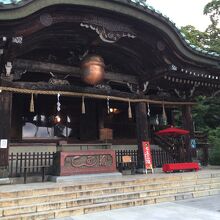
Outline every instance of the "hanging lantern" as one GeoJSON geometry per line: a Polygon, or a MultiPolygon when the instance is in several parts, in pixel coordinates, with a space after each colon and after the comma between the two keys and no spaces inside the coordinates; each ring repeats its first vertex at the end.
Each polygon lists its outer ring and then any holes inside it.
{"type": "Polygon", "coordinates": [[[81,64],[82,78],[84,82],[90,85],[95,85],[101,82],[104,78],[105,69],[104,71],[105,66],[103,58],[97,55],[92,55],[88,56],[83,60],[81,64]]]}

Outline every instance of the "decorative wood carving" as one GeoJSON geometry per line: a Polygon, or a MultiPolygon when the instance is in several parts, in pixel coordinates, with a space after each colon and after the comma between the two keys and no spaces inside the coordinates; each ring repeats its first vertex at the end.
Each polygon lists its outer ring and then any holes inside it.
{"type": "Polygon", "coordinates": [[[48,83],[52,85],[70,85],[70,83],[66,79],[69,75],[70,74],[66,75],[63,79],[58,78],[56,75],[51,72],[50,73],[52,77],[52,78],[49,79],[48,83]]]}
{"type": "Polygon", "coordinates": [[[196,89],[196,88],[200,85],[196,84],[192,87],[193,88],[187,91],[182,90],[174,89],[174,91],[179,98],[184,99],[193,97],[194,93],[196,89]]]}
{"type": "Polygon", "coordinates": [[[220,90],[219,90],[215,92],[214,92],[212,96],[213,97],[220,96],[220,90]]]}
{"type": "Polygon", "coordinates": [[[113,160],[112,156],[108,154],[104,155],[90,155],[72,156],[68,156],[65,158],[64,165],[65,167],[69,167],[80,168],[85,169],[89,167],[107,167],[112,166],[113,160]]]}
{"type": "Polygon", "coordinates": [[[129,89],[132,93],[140,94],[140,93],[144,94],[147,93],[148,89],[147,91],[149,85],[149,81],[145,81],[147,82],[143,83],[143,87],[142,90],[138,84],[136,85],[137,84],[132,84],[128,82],[127,85],[129,89]]]}
{"type": "Polygon", "coordinates": [[[101,173],[116,172],[116,165],[115,150],[106,149],[104,150],[90,150],[67,152],[58,152],[57,154],[57,158],[55,158],[55,171],[56,175],[65,176],[77,174],[101,173]]]}
{"type": "Polygon", "coordinates": [[[118,21],[117,22],[111,19],[99,17],[97,16],[88,16],[90,17],[86,17],[83,19],[85,20],[80,23],[80,26],[96,31],[102,41],[109,43],[113,43],[124,37],[132,38],[132,39],[136,37],[136,35],[133,30],[129,26],[118,21]]]}

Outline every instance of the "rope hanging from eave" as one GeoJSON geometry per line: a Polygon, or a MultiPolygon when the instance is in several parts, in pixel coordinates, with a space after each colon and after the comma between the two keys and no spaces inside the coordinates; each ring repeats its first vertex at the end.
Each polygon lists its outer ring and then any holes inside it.
{"type": "Polygon", "coordinates": [[[72,92],[66,91],[55,91],[49,90],[51,91],[40,90],[26,89],[20,88],[8,87],[0,86],[0,90],[3,91],[7,91],[15,93],[30,94],[52,95],[57,95],[58,93],[63,96],[82,97],[82,96],[90,98],[101,99],[107,99],[109,96],[109,99],[117,101],[128,102],[128,100],[132,103],[144,102],[147,103],[156,104],[177,105],[194,105],[197,103],[193,102],[176,102],[160,100],[153,100],[145,98],[143,99],[135,99],[119,97],[106,95],[93,94],[89,93],[72,92]]]}

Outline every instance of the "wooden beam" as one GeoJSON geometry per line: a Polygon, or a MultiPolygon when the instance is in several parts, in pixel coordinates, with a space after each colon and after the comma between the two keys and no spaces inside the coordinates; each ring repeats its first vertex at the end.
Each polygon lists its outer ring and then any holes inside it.
{"type": "Polygon", "coordinates": [[[168,71],[169,69],[166,67],[162,67],[158,68],[154,69],[156,70],[151,70],[151,73],[150,70],[148,76],[145,75],[141,78],[145,81],[147,81],[151,82],[159,79],[163,77],[164,77],[164,76],[168,71]]]}
{"type": "Polygon", "coordinates": [[[88,86],[89,87],[82,87],[70,85],[51,85],[45,82],[38,82],[34,83],[28,82],[16,82],[4,81],[3,78],[0,82],[0,90],[5,91],[9,91],[14,93],[33,94],[56,95],[59,93],[64,96],[79,97],[84,96],[88,98],[101,99],[107,99],[108,97],[112,100],[127,102],[130,100],[131,103],[143,102],[153,104],[157,104],[161,105],[162,104],[174,106],[183,105],[194,105],[196,102],[185,101],[187,100],[182,101],[181,99],[173,99],[165,100],[156,96],[146,96],[142,94],[136,94],[124,92],[117,90],[112,89],[110,92],[104,89],[100,89],[88,86]]]}
{"type": "MultiPolygon", "coordinates": [[[[176,79],[189,80],[199,82],[209,83],[220,84],[220,80],[219,75],[217,80],[216,77],[218,76],[211,76],[210,78],[206,77],[197,76],[192,74],[192,75],[187,74],[182,72],[167,72],[167,77],[175,78],[176,79]],[[212,78],[213,77],[215,78],[212,78]]],[[[210,74],[205,74],[208,75],[210,74]]]]}
{"type": "MultiPolygon", "coordinates": [[[[80,69],[81,68],[72,66],[57,64],[30,60],[20,59],[15,59],[13,63],[13,70],[21,70],[36,73],[44,73],[48,74],[51,72],[64,75],[70,74],[71,77],[81,78],[80,69]]],[[[137,84],[138,81],[136,76],[120,73],[110,72],[106,72],[105,75],[105,79],[114,82],[123,83],[123,84],[128,82],[132,83],[137,84]]]]}
{"type": "Polygon", "coordinates": [[[110,92],[105,90],[106,89],[101,89],[89,86],[85,87],[83,87],[72,85],[52,85],[45,82],[14,82],[0,80],[4,83],[1,84],[6,87],[8,87],[20,89],[24,91],[25,94],[25,90],[32,90],[37,92],[38,91],[44,91],[49,93],[49,92],[54,90],[55,94],[61,91],[66,92],[81,93],[102,95],[106,95],[119,97],[129,99],[139,98],[137,97],[140,97],[136,94],[124,92],[117,90],[112,89],[110,92]]]}

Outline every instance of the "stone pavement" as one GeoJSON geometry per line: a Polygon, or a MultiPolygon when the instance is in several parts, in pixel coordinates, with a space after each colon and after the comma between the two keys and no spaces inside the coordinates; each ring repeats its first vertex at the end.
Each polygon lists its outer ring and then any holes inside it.
{"type": "Polygon", "coordinates": [[[153,220],[220,220],[220,194],[215,196],[204,197],[197,199],[193,199],[176,202],[171,202],[154,205],[141,206],[129,208],[121,209],[114,210],[80,216],[61,218],[58,220],[120,220],[118,219],[126,220],[140,220],[144,219],[153,220]]]}

